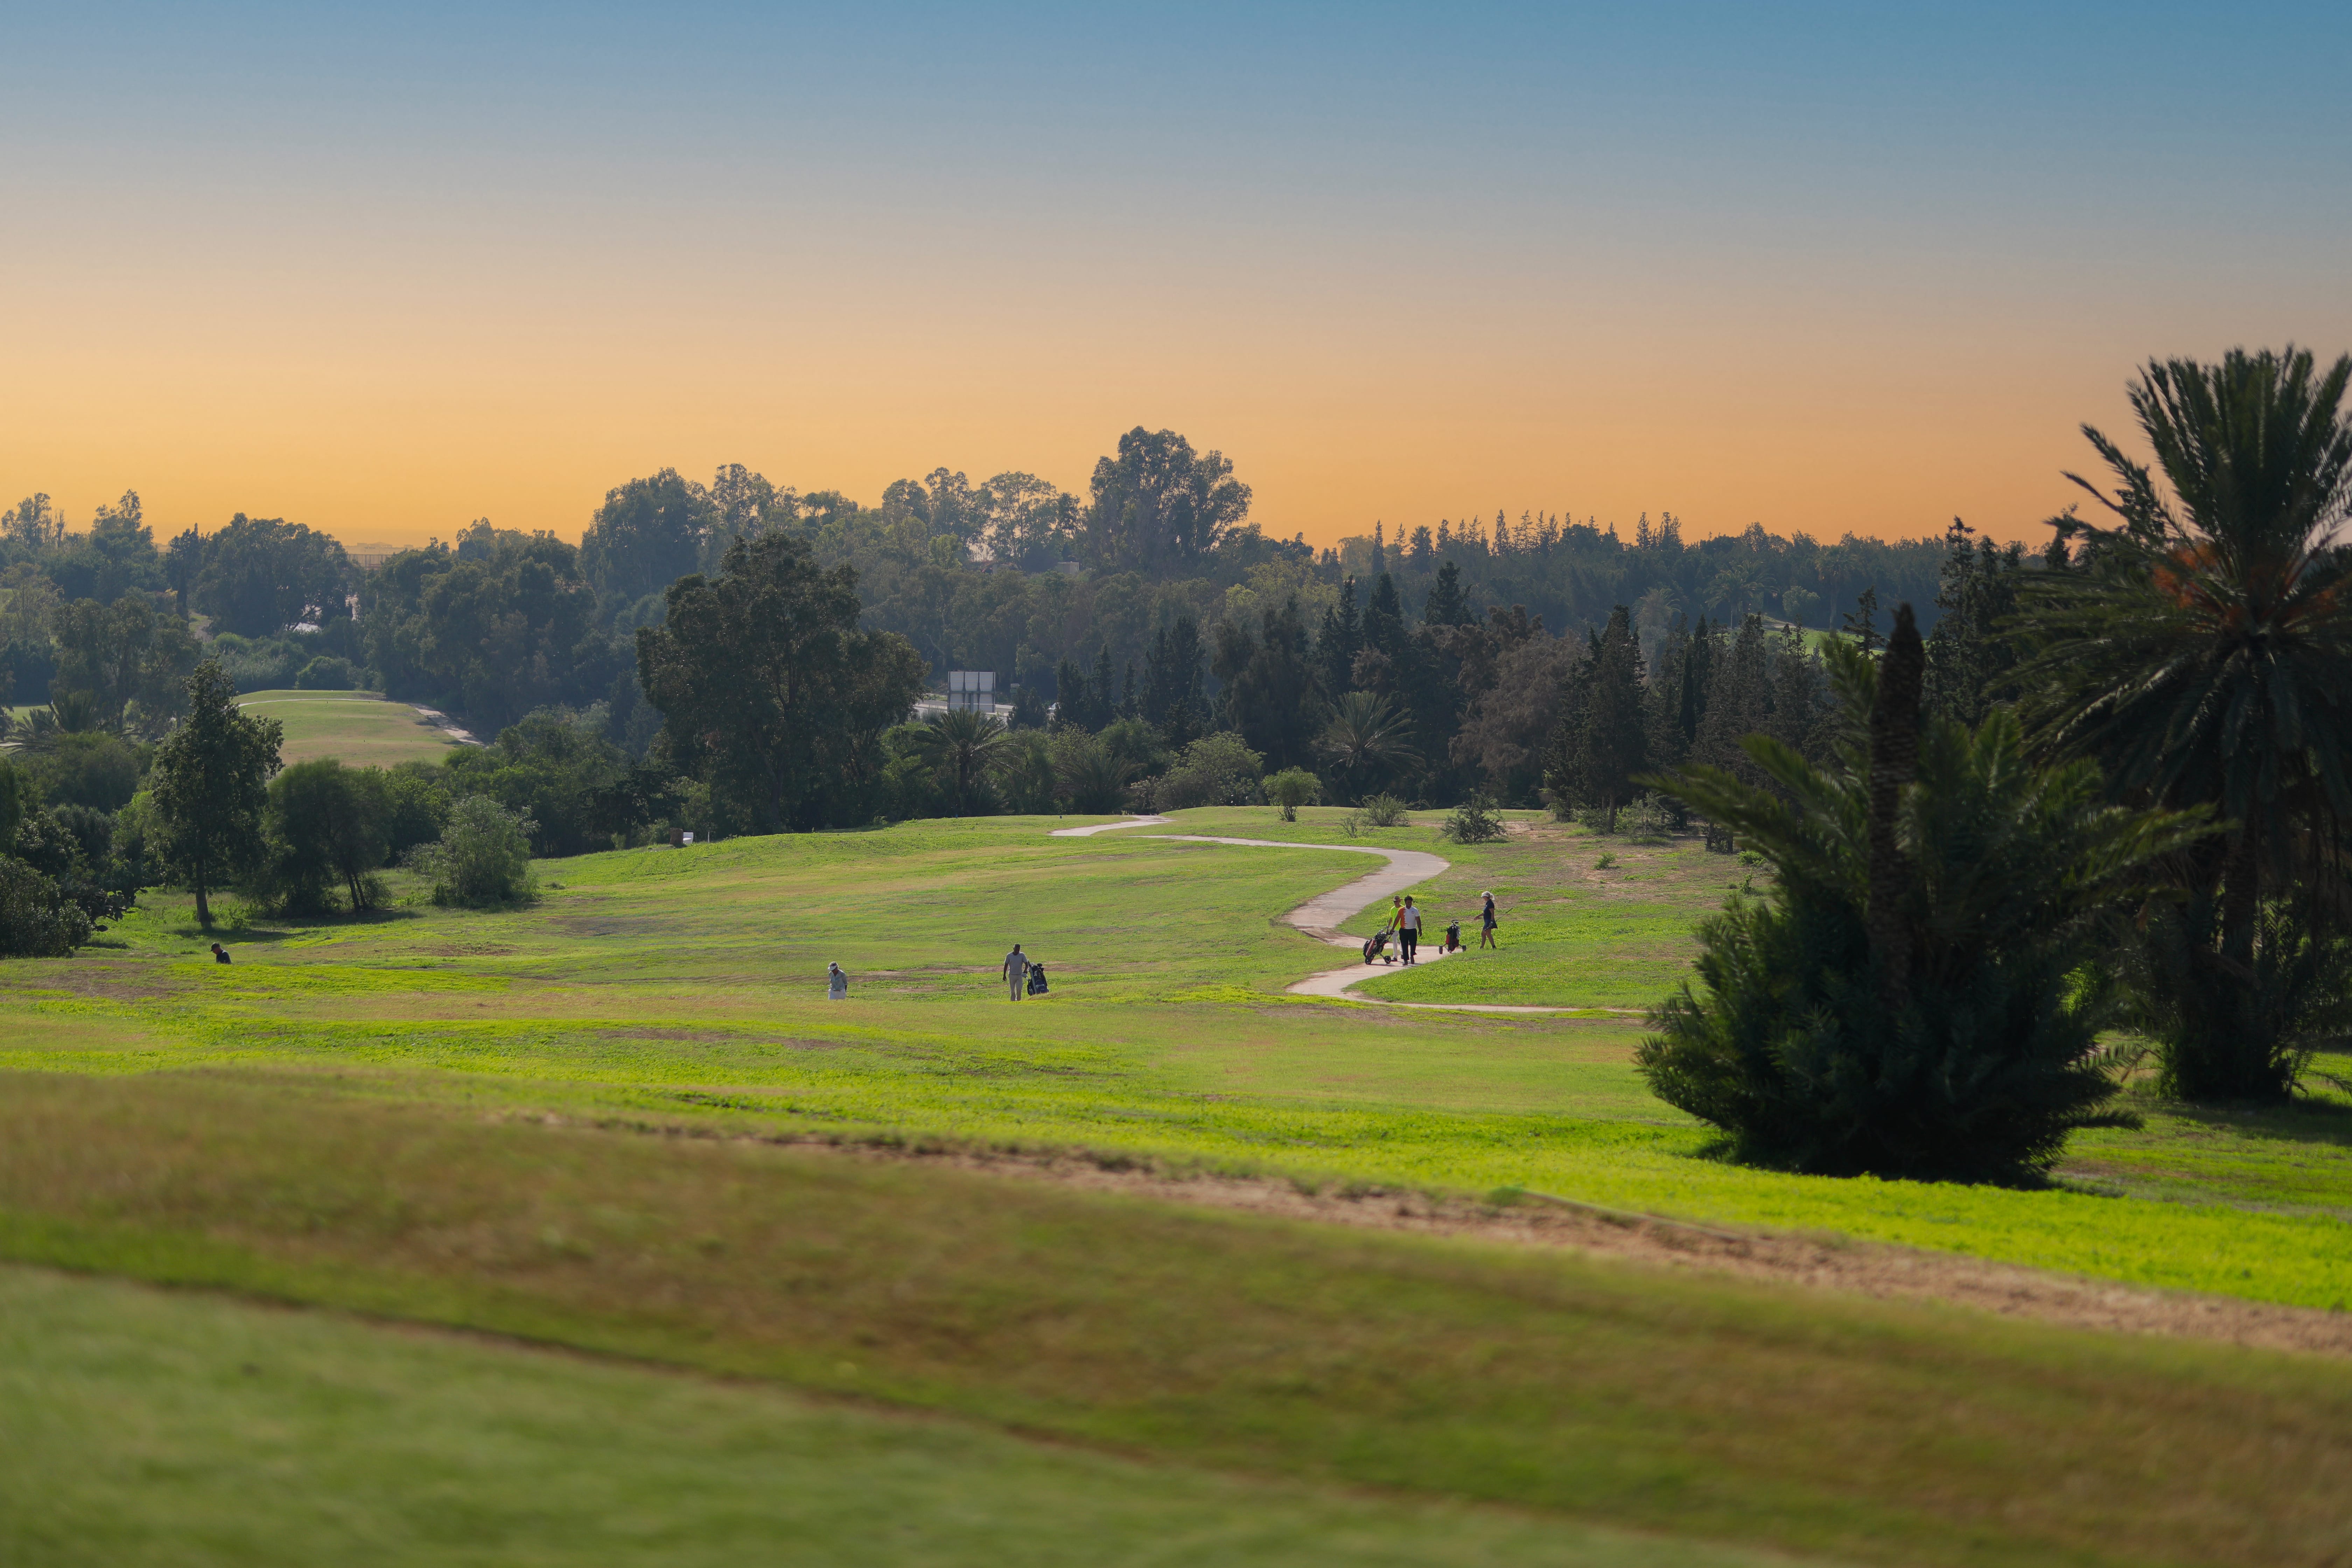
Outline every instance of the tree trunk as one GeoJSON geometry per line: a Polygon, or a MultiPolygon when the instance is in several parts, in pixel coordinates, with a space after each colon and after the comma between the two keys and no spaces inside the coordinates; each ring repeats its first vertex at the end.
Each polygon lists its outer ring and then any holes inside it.
{"type": "Polygon", "coordinates": [[[2223,955],[2234,963],[2250,967],[2254,960],[2254,941],[2259,911],[2259,831],[2249,815],[2229,844],[2225,872],[2221,942],[2223,955]]]}
{"type": "Polygon", "coordinates": [[[1908,1003],[1912,952],[1904,906],[1911,871],[1896,832],[1902,789],[1916,777],[1925,651],[1910,605],[1900,605],[1878,669],[1876,690],[1869,722],[1867,931],[1873,954],[1880,968],[1880,999],[1892,1011],[1908,1003]]]}
{"type": "Polygon", "coordinates": [[[194,860],[192,879],[200,927],[208,931],[213,923],[207,900],[205,868],[201,851],[194,860]]]}

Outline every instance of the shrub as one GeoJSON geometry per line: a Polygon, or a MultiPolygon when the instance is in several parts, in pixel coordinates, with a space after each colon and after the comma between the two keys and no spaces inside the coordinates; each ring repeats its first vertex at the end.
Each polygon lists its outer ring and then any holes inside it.
{"type": "Polygon", "coordinates": [[[1134,776],[1133,764],[1109,753],[1098,739],[1073,727],[1055,731],[1048,739],[1058,796],[1066,802],[1071,811],[1087,816],[1119,811],[1124,804],[1126,786],[1134,776]]]}
{"type": "Polygon", "coordinates": [[[93,924],[85,910],[64,896],[55,881],[19,859],[0,855],[0,956],[30,957],[65,957],[89,940],[93,924]]]}
{"type": "Polygon", "coordinates": [[[211,638],[207,651],[222,667],[238,692],[288,689],[294,685],[298,673],[314,656],[291,637],[247,637],[225,631],[211,638]]]}
{"type": "Polygon", "coordinates": [[[385,823],[388,859],[398,860],[417,846],[439,839],[453,808],[445,772],[434,763],[414,761],[398,764],[386,774],[387,816],[385,823]]]}
{"type": "Polygon", "coordinates": [[[1280,807],[1282,821],[1296,821],[1297,807],[1321,803],[1321,782],[1316,774],[1303,768],[1293,766],[1270,776],[1264,781],[1264,792],[1268,801],[1280,807]]]}
{"type": "Polygon", "coordinates": [[[633,772],[628,755],[606,735],[608,710],[600,702],[583,710],[537,709],[500,731],[491,745],[458,748],[448,754],[442,767],[451,794],[484,794],[533,823],[539,854],[562,858],[607,847],[613,831],[625,831],[647,820],[650,804],[642,791],[632,792],[633,772]]]}
{"type": "Polygon", "coordinates": [[[1787,799],[1717,769],[1694,767],[1675,780],[1675,792],[1759,850],[1778,869],[1777,886],[1761,900],[1738,899],[1701,926],[1700,994],[1687,983],[1654,1012],[1636,1063],[1659,1097],[1730,1133],[1745,1157],[1817,1173],[1998,1179],[2048,1167],[2073,1129],[2126,1121],[2102,1112],[2118,1085],[2095,1047],[2106,1010],[2103,988],[2079,985],[2077,973],[2097,954],[2108,910],[2147,893],[2153,863],[2206,831],[2196,819],[2104,805],[2097,770],[2084,763],[2041,773],[2026,763],[2017,721],[2001,709],[1973,732],[1947,719],[1917,720],[1918,639],[1906,608],[1881,668],[1855,648],[1832,644],[1828,659],[1845,707],[1846,734],[1826,769],[1764,735],[1742,743],[1787,799]],[[1906,735],[1916,748],[1916,771],[1905,765],[1906,735]]]}
{"type": "Polygon", "coordinates": [[[1609,835],[1616,830],[1616,814],[1605,806],[1586,806],[1573,809],[1572,818],[1580,826],[1595,835],[1609,835]]]}
{"type": "Polygon", "coordinates": [[[1388,794],[1379,794],[1364,801],[1361,807],[1365,820],[1372,826],[1385,828],[1406,824],[1408,809],[1403,802],[1388,794]]]}
{"type": "Polygon", "coordinates": [[[147,749],[114,734],[98,731],[51,731],[20,755],[20,766],[46,802],[58,805],[73,805],[111,813],[127,804],[138,788],[148,763],[147,749]]]}
{"type": "Polygon", "coordinates": [[[1190,742],[1160,782],[1156,794],[1160,811],[1211,805],[1239,805],[1252,804],[1258,800],[1263,755],[1248,747],[1239,733],[1223,731],[1190,742]]]}
{"type": "Polygon", "coordinates": [[[529,818],[484,796],[473,795],[457,802],[440,840],[412,852],[411,866],[433,880],[432,900],[436,904],[487,908],[530,901],[536,897],[536,885],[530,860],[530,837],[535,826],[529,818]]]}
{"type": "Polygon", "coordinates": [[[1679,826],[1672,810],[1655,795],[1645,795],[1618,812],[1616,829],[1636,843],[1652,844],[1666,842],[1679,826]]]}
{"type": "Polygon", "coordinates": [[[1475,796],[1457,806],[1443,826],[1442,832],[1449,841],[1465,845],[1499,841],[1506,837],[1503,819],[1488,800],[1482,796],[1475,796]]]}
{"type": "Polygon", "coordinates": [[[297,672],[294,682],[295,689],[312,690],[352,690],[358,687],[357,671],[350,660],[336,656],[323,655],[312,658],[297,672]]]}
{"type": "Polygon", "coordinates": [[[2352,1035],[2352,944],[2313,912],[2275,902],[2258,912],[2252,961],[2242,974],[2217,974],[2213,955],[2219,946],[2219,900],[2200,893],[2181,906],[2159,906],[2132,923],[2121,959],[2128,1022],[2150,1038],[2159,1058],[2159,1091],[2178,1098],[2209,1101],[2290,1096],[2315,1049],[2352,1035]]]}
{"type": "Polygon", "coordinates": [[[383,883],[374,872],[384,864],[390,847],[391,791],[381,770],[347,768],[331,757],[295,764],[283,770],[270,784],[264,821],[266,853],[255,889],[264,906],[287,912],[318,912],[332,907],[331,889],[340,883],[354,912],[381,902],[383,883]]]}

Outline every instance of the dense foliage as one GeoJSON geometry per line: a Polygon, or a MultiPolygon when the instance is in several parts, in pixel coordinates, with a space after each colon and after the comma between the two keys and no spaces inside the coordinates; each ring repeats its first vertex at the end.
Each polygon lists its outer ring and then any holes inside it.
{"type": "Polygon", "coordinates": [[[2337,538],[2352,510],[2352,426],[2343,411],[2352,357],[2320,373],[2309,353],[2231,353],[2220,363],[2154,362],[2130,390],[2133,407],[2157,463],[2143,466],[2092,427],[2084,432],[2112,473],[2112,493],[2083,482],[2116,521],[2105,529],[2063,518],[2057,567],[2026,584],[2032,658],[2021,672],[2036,739],[2050,755],[2098,759],[2117,797],[2212,810],[2224,831],[2184,857],[2174,871],[2186,908],[2147,930],[2143,1020],[2163,1042],[2168,1085],[2192,1098],[2277,1098],[2290,1091],[2312,1044],[2340,1028],[2348,894],[2343,852],[2352,804],[2352,552],[2337,538]]]}
{"type": "Polygon", "coordinates": [[[1744,744],[1775,789],[1697,763],[1674,779],[1675,792],[1727,825],[1774,864],[1778,880],[1761,900],[1738,900],[1703,925],[1699,978],[1659,1008],[1638,1063],[1660,1097],[1730,1133],[1747,1156],[1814,1172],[1999,1178],[2048,1166],[2072,1129],[2098,1123],[2118,1084],[2098,1057],[2103,996],[2078,975],[2102,951],[2109,911],[2154,891],[2157,861],[2195,842],[2197,821],[2106,803],[2095,765],[2032,766],[2014,716],[1998,710],[1975,730],[1918,708],[1923,651],[1906,615],[1881,670],[1852,644],[1834,647],[1829,660],[1841,700],[1841,735],[1826,767],[1763,734],[1744,744]]]}
{"type": "Polygon", "coordinates": [[[639,682],[665,721],[656,743],[665,761],[711,789],[721,805],[747,826],[768,831],[872,819],[871,787],[885,764],[881,733],[908,711],[921,689],[922,661],[903,637],[863,630],[853,568],[821,568],[804,540],[772,531],[730,544],[716,580],[691,574],[667,588],[665,624],[637,631],[639,682]]]}
{"type": "Polygon", "coordinates": [[[455,548],[437,545],[394,555],[372,577],[362,617],[367,659],[387,694],[461,712],[488,735],[537,709],[550,705],[583,708],[602,700],[623,733],[640,707],[629,644],[599,626],[596,594],[582,573],[580,551],[551,536],[495,530],[484,521],[465,531],[455,548]]]}

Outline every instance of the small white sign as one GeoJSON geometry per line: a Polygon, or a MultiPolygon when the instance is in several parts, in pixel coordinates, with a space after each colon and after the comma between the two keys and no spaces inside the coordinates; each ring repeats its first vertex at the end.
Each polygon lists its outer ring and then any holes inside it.
{"type": "Polygon", "coordinates": [[[695,841],[695,834],[690,831],[687,831],[682,834],[682,845],[692,845],[695,841]]]}

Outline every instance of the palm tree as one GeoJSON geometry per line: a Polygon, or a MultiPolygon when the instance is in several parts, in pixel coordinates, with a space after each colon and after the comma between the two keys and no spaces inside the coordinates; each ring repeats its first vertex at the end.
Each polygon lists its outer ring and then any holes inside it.
{"type": "Polygon", "coordinates": [[[1002,721],[964,709],[954,709],[937,715],[918,728],[911,739],[912,748],[939,769],[952,792],[957,816],[964,816],[979,786],[997,766],[1010,742],[1010,733],[1002,721]]]}
{"type": "Polygon", "coordinates": [[[1420,765],[1420,754],[1412,744],[1413,727],[1409,718],[1393,710],[1387,700],[1374,693],[1358,690],[1342,695],[1329,721],[1314,742],[1314,749],[1353,785],[1384,781],[1393,774],[1409,772],[1420,765]]]}
{"type": "MultiPolygon", "coordinates": [[[[2119,521],[2105,529],[2061,519],[2061,540],[2084,535],[2079,557],[2030,581],[2024,603],[2036,653],[2024,668],[2032,734],[2046,754],[2095,758],[2116,793],[2171,807],[2210,807],[2227,826],[2186,868],[2196,973],[2175,974],[2172,984],[2244,996],[2294,965],[2263,950],[2263,934],[2297,929],[2264,917],[2265,906],[2296,885],[2309,896],[2337,885],[2339,834],[2352,813],[2352,553],[2332,539],[2352,508],[2352,426],[2338,410],[2352,377],[2352,356],[2318,375],[2311,353],[2290,347],[2283,353],[2232,351],[2218,364],[2151,361],[2129,396],[2156,464],[2138,464],[2095,427],[2084,431],[2117,481],[2113,495],[2072,474],[2119,521]]],[[[2175,1089],[2200,1096],[2281,1095],[2293,1084],[2292,1047],[2238,1005],[2173,1011],[2185,1033],[2167,1070],[2175,1089]]],[[[2275,1023],[2297,1011],[2284,998],[2267,1011],[2275,1023]]]]}
{"type": "Polygon", "coordinates": [[[1125,787],[1138,773],[1135,763],[1113,754],[1098,738],[1079,734],[1057,747],[1054,766],[1058,785],[1074,813],[1088,815],[1118,811],[1123,803],[1125,787]]]}

